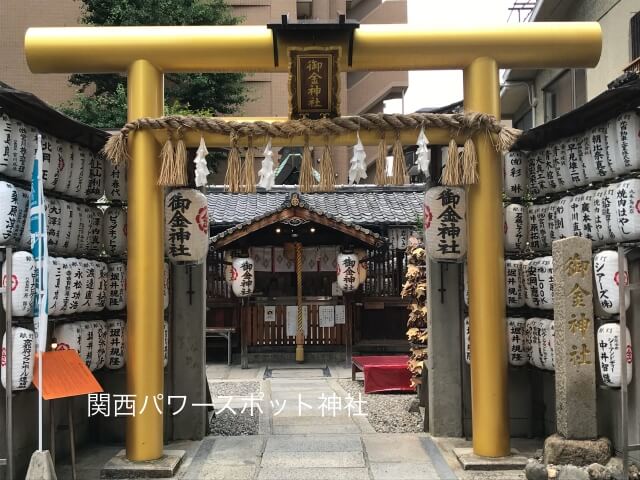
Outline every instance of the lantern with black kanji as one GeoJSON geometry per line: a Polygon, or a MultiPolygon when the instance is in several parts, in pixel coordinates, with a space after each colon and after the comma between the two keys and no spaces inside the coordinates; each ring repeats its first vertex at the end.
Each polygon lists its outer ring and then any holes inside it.
{"type": "MultiPolygon", "coordinates": [[[[12,378],[10,387],[12,391],[27,389],[31,384],[33,376],[35,345],[34,332],[25,328],[17,327],[12,327],[12,357],[10,361],[12,362],[12,378]]],[[[6,363],[8,361],[6,350],[6,332],[3,337],[1,356],[1,382],[3,387],[7,388],[6,373],[6,363]]]]}
{"type": "Polygon", "coordinates": [[[526,328],[526,319],[522,317],[507,317],[508,341],[508,348],[509,364],[515,366],[522,366],[528,363],[529,359],[529,353],[527,349],[525,332],[526,328]]]}
{"type": "Polygon", "coordinates": [[[364,285],[367,277],[368,268],[367,259],[366,261],[367,254],[365,250],[360,249],[355,251],[355,252],[358,257],[358,269],[359,285],[364,285]]]}
{"type": "MultiPolygon", "coordinates": [[[[11,298],[13,316],[29,316],[33,314],[34,300],[36,289],[35,281],[36,277],[34,257],[29,252],[19,251],[12,254],[12,278],[8,281],[6,271],[6,261],[2,267],[2,283],[3,287],[10,286],[12,293],[11,298]]],[[[6,312],[7,306],[6,295],[3,295],[3,306],[6,312]]]]}
{"type": "Polygon", "coordinates": [[[106,322],[106,360],[105,365],[107,369],[113,370],[122,368],[125,363],[125,335],[126,325],[123,319],[111,319],[106,322]]]}
{"type": "Polygon", "coordinates": [[[184,188],[171,191],[167,196],[165,202],[165,227],[166,255],[172,263],[183,264],[199,264],[205,260],[208,250],[208,238],[209,230],[207,201],[205,195],[197,190],[184,188]]]}
{"type": "Polygon", "coordinates": [[[619,115],[616,119],[617,148],[616,163],[616,173],[629,172],[640,168],[640,116],[637,112],[632,110],[619,115]]]}
{"type": "Polygon", "coordinates": [[[127,212],[123,208],[113,206],[106,209],[103,215],[102,224],[102,239],[106,253],[111,256],[120,256],[125,253],[127,244],[127,212]]]}
{"type": "Polygon", "coordinates": [[[465,317],[463,326],[464,330],[464,357],[465,361],[469,366],[471,361],[470,350],[470,321],[469,317],[465,317]]]}
{"type": "Polygon", "coordinates": [[[106,323],[102,320],[95,320],[91,322],[93,331],[93,346],[90,366],[90,370],[93,371],[101,369],[105,365],[106,359],[107,336],[106,323]]]}
{"type": "Polygon", "coordinates": [[[106,306],[107,310],[114,311],[124,310],[126,303],[126,265],[121,262],[108,263],[106,302],[106,306]]]}
{"type": "MultiPolygon", "coordinates": [[[[593,266],[594,276],[598,301],[602,310],[608,314],[618,314],[620,309],[620,297],[619,293],[620,275],[618,262],[619,262],[618,252],[611,250],[605,250],[594,255],[593,266]]],[[[623,277],[625,286],[629,283],[628,263],[626,257],[623,260],[623,277]]],[[[627,309],[630,304],[630,293],[627,288],[625,291],[625,303],[627,309]]]]}
{"type": "Polygon", "coordinates": [[[25,191],[8,182],[0,181],[0,245],[15,243],[20,240],[29,209],[29,203],[28,196],[25,191]]]}
{"type": "Polygon", "coordinates": [[[466,194],[464,189],[459,187],[437,186],[426,191],[424,201],[424,233],[426,250],[431,259],[441,261],[461,261],[466,254],[467,246],[466,203],[466,194]]]}
{"type": "Polygon", "coordinates": [[[516,308],[520,308],[524,306],[525,299],[524,272],[523,261],[519,260],[505,259],[505,289],[506,303],[507,307],[516,308]]]}
{"type": "Polygon", "coordinates": [[[232,289],[234,294],[238,297],[245,297],[249,296],[253,293],[255,284],[255,268],[253,259],[249,257],[239,257],[232,260],[232,271],[231,275],[232,281],[232,289]]]}
{"type": "MultiPolygon", "coordinates": [[[[598,328],[597,335],[597,343],[601,377],[604,384],[611,387],[619,387],[622,385],[621,372],[621,351],[620,325],[617,323],[605,323],[598,328]]],[[[633,368],[633,355],[630,332],[628,328],[626,330],[626,344],[624,352],[624,361],[626,362],[627,378],[627,384],[629,384],[632,378],[633,368]]]]}
{"type": "Polygon", "coordinates": [[[527,177],[528,172],[527,153],[522,151],[511,151],[504,154],[504,191],[507,196],[513,198],[523,197],[527,190],[527,186],[528,182],[527,177]]]}
{"type": "Polygon", "coordinates": [[[528,238],[529,222],[529,218],[527,212],[527,207],[517,204],[510,204],[504,208],[504,240],[505,250],[511,252],[515,252],[524,250],[528,238]]]}
{"type": "Polygon", "coordinates": [[[93,356],[93,349],[96,348],[93,335],[94,333],[92,321],[87,320],[78,322],[81,334],[80,343],[80,349],[78,353],[80,357],[85,363],[87,367],[91,369],[91,364],[93,356]]]}
{"type": "Polygon", "coordinates": [[[357,253],[340,253],[337,257],[337,282],[340,289],[344,292],[350,292],[354,291],[359,287],[360,281],[359,270],[358,272],[359,259],[357,253]]]}

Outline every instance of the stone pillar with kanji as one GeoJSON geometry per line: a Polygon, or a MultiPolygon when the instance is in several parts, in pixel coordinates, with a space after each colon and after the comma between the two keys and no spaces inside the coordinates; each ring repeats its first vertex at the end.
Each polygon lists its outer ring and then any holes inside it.
{"type": "Polygon", "coordinates": [[[555,336],[555,371],[557,432],[566,439],[594,439],[597,435],[596,402],[596,374],[597,352],[594,335],[593,286],[591,241],[585,238],[571,237],[554,241],[552,246],[554,283],[553,293],[555,336]]]}

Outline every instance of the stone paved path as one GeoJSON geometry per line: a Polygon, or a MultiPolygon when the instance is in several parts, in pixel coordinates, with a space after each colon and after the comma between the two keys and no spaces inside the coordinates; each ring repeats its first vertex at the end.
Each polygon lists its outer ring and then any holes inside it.
{"type": "Polygon", "coordinates": [[[347,395],[334,378],[324,378],[307,370],[275,371],[273,377],[263,382],[264,399],[261,404],[265,407],[261,422],[260,435],[243,437],[209,437],[204,441],[181,478],[187,479],[280,480],[333,479],[348,480],[373,479],[377,480],[420,479],[457,479],[427,434],[376,434],[364,417],[350,416],[344,407],[347,395]],[[331,411],[325,409],[323,418],[323,396],[341,400],[342,408],[331,411]],[[305,405],[299,406],[300,399],[305,405]]]}

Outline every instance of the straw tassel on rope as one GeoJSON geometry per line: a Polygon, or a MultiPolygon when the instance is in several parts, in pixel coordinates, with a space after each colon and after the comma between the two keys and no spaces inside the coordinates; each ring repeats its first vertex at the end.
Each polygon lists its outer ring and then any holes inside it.
{"type": "Polygon", "coordinates": [[[404,185],[405,183],[406,171],[405,158],[402,144],[400,138],[400,134],[398,131],[396,134],[396,139],[393,146],[393,168],[392,185],[404,185]]]}
{"type": "Polygon", "coordinates": [[[442,184],[449,186],[456,186],[461,184],[461,166],[460,157],[458,151],[458,147],[453,137],[450,141],[448,148],[448,153],[447,162],[442,175],[442,184]]]}
{"type": "Polygon", "coordinates": [[[301,193],[312,192],[314,184],[314,180],[312,171],[313,169],[311,152],[309,142],[309,138],[305,136],[305,141],[303,151],[303,155],[300,169],[299,180],[299,188],[301,193]]]}
{"type": "Polygon", "coordinates": [[[114,166],[125,165],[129,158],[128,145],[128,135],[121,132],[120,133],[111,135],[103,147],[102,151],[106,158],[110,160],[114,166]]]}
{"type": "Polygon", "coordinates": [[[179,186],[184,186],[188,184],[188,176],[187,169],[188,163],[187,152],[186,148],[181,131],[179,128],[177,133],[178,139],[176,146],[175,153],[176,175],[174,179],[175,183],[172,185],[179,186]]]}
{"type": "Polygon", "coordinates": [[[162,186],[171,186],[171,180],[175,175],[175,153],[172,138],[172,131],[167,129],[167,139],[160,152],[161,165],[161,169],[157,183],[162,186]]]}
{"type": "Polygon", "coordinates": [[[376,166],[375,183],[379,186],[383,186],[387,184],[388,180],[386,168],[386,160],[387,150],[384,131],[380,131],[380,139],[378,145],[376,162],[376,166]]]}
{"type": "Polygon", "coordinates": [[[255,179],[254,166],[254,151],[252,138],[250,135],[248,142],[248,147],[245,156],[242,171],[243,186],[242,191],[248,193],[252,193],[256,191],[255,179]]]}
{"type": "Polygon", "coordinates": [[[462,184],[466,185],[470,185],[478,183],[477,159],[477,155],[474,143],[470,136],[465,141],[463,150],[462,167],[462,184]]]}
{"type": "Polygon", "coordinates": [[[319,190],[324,191],[331,191],[335,190],[335,175],[331,150],[329,143],[328,137],[325,137],[325,144],[323,154],[321,158],[321,165],[319,190]]]}
{"type": "Polygon", "coordinates": [[[228,155],[227,164],[227,169],[225,177],[225,189],[230,192],[237,193],[240,191],[241,174],[240,155],[237,136],[234,132],[230,136],[231,148],[228,155]]]}

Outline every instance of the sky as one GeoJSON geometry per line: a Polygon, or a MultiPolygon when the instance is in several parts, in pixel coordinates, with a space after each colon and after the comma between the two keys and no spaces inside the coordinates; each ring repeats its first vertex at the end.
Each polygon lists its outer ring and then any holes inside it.
{"type": "MultiPolygon", "coordinates": [[[[407,0],[408,5],[407,22],[414,25],[420,25],[426,28],[453,26],[469,26],[490,25],[506,23],[508,15],[507,7],[513,4],[513,0],[407,0]]],[[[405,97],[405,113],[409,113],[425,107],[441,107],[462,100],[462,71],[410,71],[409,76],[409,87],[405,97]]],[[[401,113],[402,109],[400,100],[385,101],[385,113],[401,113]]]]}

